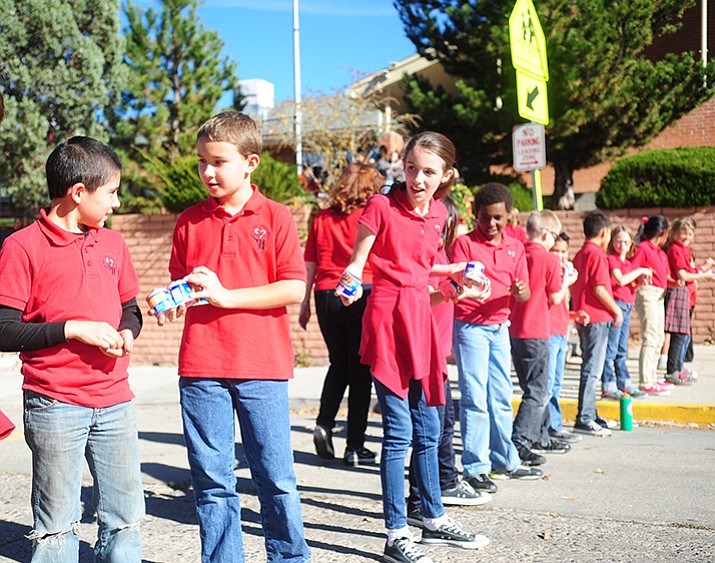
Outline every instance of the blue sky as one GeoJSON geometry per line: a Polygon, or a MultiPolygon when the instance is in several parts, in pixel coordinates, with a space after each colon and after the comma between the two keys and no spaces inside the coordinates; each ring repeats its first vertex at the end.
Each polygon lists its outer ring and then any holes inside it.
{"type": "MultiPolygon", "coordinates": [[[[301,78],[303,96],[319,93],[330,94],[350,84],[355,76],[359,77],[381,69],[416,52],[415,48],[405,36],[400,19],[390,0],[300,0],[301,78]]],[[[197,12],[204,27],[218,32],[225,44],[223,52],[236,62],[239,79],[261,78],[275,84],[275,102],[293,98],[293,0],[206,0],[197,12]]],[[[150,0],[135,0],[136,4],[144,8],[159,4],[150,0]]]]}

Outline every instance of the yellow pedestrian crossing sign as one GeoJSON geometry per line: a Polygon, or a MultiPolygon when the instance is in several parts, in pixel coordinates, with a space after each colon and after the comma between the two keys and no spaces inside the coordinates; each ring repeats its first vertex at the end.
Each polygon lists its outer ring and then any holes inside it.
{"type": "Polygon", "coordinates": [[[532,0],[517,0],[509,19],[510,45],[513,65],[517,72],[517,89],[519,114],[523,117],[547,125],[549,120],[548,103],[546,83],[549,78],[545,36],[532,0]]]}

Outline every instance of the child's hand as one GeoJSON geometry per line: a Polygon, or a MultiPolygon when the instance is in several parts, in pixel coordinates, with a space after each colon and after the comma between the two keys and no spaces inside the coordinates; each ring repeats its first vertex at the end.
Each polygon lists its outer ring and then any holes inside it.
{"type": "Polygon", "coordinates": [[[103,353],[109,357],[118,358],[124,357],[130,353],[134,343],[134,337],[132,333],[129,329],[125,329],[119,332],[120,335],[123,339],[123,344],[121,348],[117,349],[112,348],[106,349],[99,348],[103,353]]]}
{"type": "Polygon", "coordinates": [[[466,298],[472,299],[480,303],[485,302],[491,295],[491,284],[486,284],[480,291],[476,285],[472,286],[463,286],[461,294],[456,298],[459,300],[466,298]]]}
{"type": "Polygon", "coordinates": [[[124,344],[124,340],[118,331],[108,323],[91,321],[67,321],[65,324],[65,337],[67,341],[77,340],[88,345],[98,347],[103,350],[121,350],[124,344]]]}
{"type": "Polygon", "coordinates": [[[335,295],[340,297],[341,301],[344,306],[349,306],[353,303],[359,300],[363,295],[363,289],[362,285],[359,285],[356,290],[355,294],[350,297],[340,294],[336,290],[335,295]]]}
{"type": "Polygon", "coordinates": [[[571,315],[575,323],[583,326],[587,326],[590,322],[590,316],[586,311],[582,310],[577,310],[579,311],[572,312],[571,315]]]}
{"type": "Polygon", "coordinates": [[[307,329],[307,325],[310,319],[311,314],[310,309],[310,302],[302,302],[300,306],[299,318],[298,319],[300,327],[305,330],[307,329]]]}
{"type": "Polygon", "coordinates": [[[527,292],[527,285],[524,281],[519,279],[515,279],[514,283],[509,287],[509,292],[513,295],[518,299],[522,299],[526,296],[527,292]]]}
{"type": "Polygon", "coordinates": [[[221,307],[226,299],[227,291],[222,285],[217,275],[207,267],[203,266],[199,266],[192,271],[185,279],[192,287],[196,287],[199,289],[194,291],[194,297],[198,299],[203,298],[208,300],[211,305],[221,307]]]}
{"type": "Polygon", "coordinates": [[[623,322],[623,316],[622,312],[620,308],[617,309],[617,310],[613,312],[615,317],[615,319],[612,324],[613,327],[619,327],[623,322]]]}
{"type": "Polygon", "coordinates": [[[449,263],[449,277],[454,281],[461,286],[463,283],[464,273],[466,268],[467,262],[449,263]]]}
{"type": "Polygon", "coordinates": [[[157,325],[161,327],[165,325],[167,321],[171,323],[185,315],[186,309],[185,303],[180,305],[172,308],[155,315],[152,309],[148,309],[148,316],[156,316],[157,321],[157,325]]]}

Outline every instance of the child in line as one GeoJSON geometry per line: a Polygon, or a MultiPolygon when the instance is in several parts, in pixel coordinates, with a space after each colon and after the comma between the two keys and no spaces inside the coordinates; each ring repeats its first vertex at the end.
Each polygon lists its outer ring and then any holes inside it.
{"type": "Polygon", "coordinates": [[[627,364],[628,342],[632,309],[635,301],[635,288],[638,278],[650,279],[651,271],[647,268],[633,268],[631,260],[635,251],[630,232],[625,226],[617,226],[613,229],[608,249],[608,263],[610,271],[613,296],[623,315],[623,323],[619,326],[612,326],[609,332],[605,364],[602,376],[602,399],[619,400],[624,392],[635,398],[642,397],[646,395],[632,384],[627,364]]]}
{"type": "MultiPolygon", "coordinates": [[[[244,450],[261,506],[261,519],[269,561],[309,562],[311,555],[305,539],[299,498],[293,466],[288,398],[288,380],[293,377],[294,360],[286,305],[300,302],[305,292],[305,270],[295,223],[287,208],[263,196],[251,181],[251,174],[259,164],[262,147],[261,133],[252,118],[232,110],[217,114],[202,125],[197,134],[198,172],[210,198],[182,212],[175,225],[169,269],[172,280],[184,278],[198,290],[195,297],[207,299],[208,305],[172,310],[170,319],[186,314],[179,354],[179,386],[184,432],[199,523],[202,561],[244,561],[240,497],[236,490],[234,418],[237,414],[244,450]]],[[[161,326],[166,319],[161,313],[157,320],[161,326]]]]}
{"type": "Polygon", "coordinates": [[[640,285],[636,290],[635,307],[640,320],[641,332],[641,347],[639,357],[639,376],[640,390],[649,395],[665,396],[671,393],[672,384],[668,382],[659,382],[657,378],[657,365],[664,338],[665,316],[664,297],[669,275],[668,259],[661,247],[667,242],[669,222],[663,215],[654,215],[649,218],[645,217],[636,235],[637,249],[632,261],[633,268],[649,268],[652,272],[651,281],[640,285]]]}
{"type": "Polygon", "coordinates": [[[462,465],[465,479],[477,491],[497,493],[497,486],[491,479],[540,479],[544,474],[537,468],[522,465],[515,445],[512,440],[512,408],[513,386],[511,379],[511,353],[508,328],[512,296],[518,301],[525,302],[530,298],[529,279],[523,244],[517,240],[503,234],[513,202],[512,195],[506,186],[498,183],[488,183],[475,194],[476,229],[457,238],[452,253],[453,262],[479,261],[484,265],[486,277],[491,281],[491,292],[488,298],[479,300],[467,298],[458,301],[455,307],[455,321],[453,337],[453,348],[459,373],[460,399],[460,417],[463,445],[462,465]]]}
{"type": "Polygon", "coordinates": [[[94,549],[95,561],[140,563],[142,549],[140,523],[144,516],[144,501],[141,478],[138,439],[132,394],[128,382],[129,355],[143,323],[136,297],[140,286],[127,246],[120,234],[102,227],[119,204],[118,196],[122,165],[113,149],[90,137],[74,137],[54,148],[45,165],[51,205],[48,211],[43,209],[37,222],[7,237],[0,252],[0,351],[21,351],[24,398],[25,439],[32,452],[32,505],[34,524],[28,538],[33,541],[32,561],[79,561],[82,474],[85,457],[94,481],[94,505],[97,512],[98,536],[94,549]]]}
{"type": "MultiPolygon", "coordinates": [[[[550,331],[549,342],[548,387],[550,397],[548,405],[549,411],[549,435],[555,439],[570,444],[581,441],[582,437],[569,431],[563,427],[563,418],[559,398],[563,380],[568,346],[568,336],[570,325],[569,303],[571,291],[567,289],[567,293],[561,302],[549,305],[549,327],[550,331]]],[[[561,276],[569,289],[578,278],[578,273],[569,262],[568,250],[570,237],[567,233],[561,231],[550,251],[559,258],[561,269],[561,276]]]]}
{"type": "Polygon", "coordinates": [[[549,252],[558,238],[558,234],[561,230],[561,222],[553,211],[547,210],[541,212],[532,212],[529,216],[526,225],[527,240],[524,246],[529,276],[531,297],[527,302],[512,301],[510,335],[513,362],[523,395],[513,424],[512,439],[516,446],[523,464],[539,460],[541,453],[564,454],[572,449],[567,443],[553,439],[549,434],[550,416],[548,405],[550,397],[549,388],[549,306],[561,303],[567,294],[568,282],[562,275],[558,257],[549,252]]]}
{"type": "Polygon", "coordinates": [[[666,381],[678,385],[690,385],[695,380],[684,368],[685,349],[691,330],[691,310],[695,303],[696,281],[712,281],[715,277],[711,270],[712,264],[709,260],[697,268],[694,263],[691,248],[695,233],[695,222],[689,217],[674,220],[670,233],[670,241],[667,253],[670,276],[675,281],[667,286],[665,298],[665,331],[670,334],[666,375],[666,381]]]}
{"type": "Polygon", "coordinates": [[[611,221],[602,211],[595,211],[588,214],[582,223],[586,241],[574,258],[573,263],[578,273],[578,278],[573,287],[573,308],[577,311],[583,310],[591,320],[587,325],[577,324],[582,354],[578,399],[578,410],[574,428],[577,433],[600,437],[612,435],[605,420],[597,416],[595,400],[596,385],[603,371],[610,327],[622,325],[623,317],[621,310],[613,299],[606,253],[611,233],[611,221]]]}
{"type": "MultiPolygon", "coordinates": [[[[455,410],[451,390],[451,382],[447,378],[444,384],[445,402],[444,406],[436,406],[440,419],[440,437],[438,447],[439,475],[442,503],[446,505],[476,506],[488,503],[492,496],[475,491],[465,480],[461,480],[456,465],[456,457],[453,444],[455,424],[455,410]]],[[[430,279],[430,291],[432,310],[444,356],[450,356],[452,349],[452,336],[454,316],[454,300],[463,298],[469,294],[470,288],[464,287],[459,293],[449,282],[449,277],[430,279]]],[[[454,202],[448,195],[440,199],[447,211],[447,218],[443,229],[439,252],[435,259],[435,264],[448,265],[452,246],[456,237],[459,224],[459,212],[454,202]]],[[[408,523],[421,527],[422,523],[421,505],[414,463],[411,459],[409,474],[410,489],[407,504],[407,515],[408,523]]]]}
{"type": "MultiPolygon", "coordinates": [[[[383,420],[383,441],[380,468],[384,514],[387,536],[383,558],[386,562],[431,562],[416,545],[408,529],[404,488],[404,464],[408,449],[412,445],[414,453],[414,468],[420,492],[423,520],[422,543],[453,545],[474,550],[489,543],[486,537],[465,531],[460,524],[445,514],[438,476],[437,446],[440,435],[440,424],[436,406],[444,403],[445,359],[431,310],[428,286],[430,273],[457,276],[464,268],[434,265],[446,216],[444,205],[434,198],[448,193],[453,180],[455,156],[454,146],[445,136],[434,132],[423,132],[407,142],[404,155],[406,182],[393,184],[389,193],[375,195],[369,201],[362,216],[352,258],[345,272],[360,279],[368,256],[373,270],[373,288],[363,319],[363,333],[360,353],[363,362],[370,365],[383,420]]],[[[353,297],[342,297],[347,306],[361,298],[363,289],[359,285],[353,297]]]]}

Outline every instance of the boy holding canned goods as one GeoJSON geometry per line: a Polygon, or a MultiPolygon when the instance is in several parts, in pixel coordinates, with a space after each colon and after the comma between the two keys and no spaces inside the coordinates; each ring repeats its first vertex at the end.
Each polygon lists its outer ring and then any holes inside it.
{"type": "MultiPolygon", "coordinates": [[[[293,377],[294,360],[286,305],[300,303],[304,296],[306,273],[294,220],[287,208],[265,197],[251,181],[251,174],[259,164],[262,142],[258,127],[250,117],[232,110],[217,114],[202,125],[197,134],[198,172],[210,198],[182,212],[175,226],[169,269],[172,280],[183,278],[195,289],[194,298],[208,300],[206,306],[186,308],[183,304],[169,312],[169,321],[186,314],[179,354],[179,383],[184,431],[200,529],[202,561],[244,561],[240,497],[236,490],[234,417],[237,413],[245,453],[260,503],[266,549],[272,561],[310,561],[310,552],[304,538],[302,515],[293,467],[288,400],[288,380],[293,377]]],[[[157,321],[162,326],[168,315],[158,314],[157,321]]]]}
{"type": "Polygon", "coordinates": [[[51,205],[47,211],[43,209],[37,222],[11,235],[0,249],[0,351],[21,351],[24,398],[24,437],[33,454],[32,494],[33,530],[26,536],[33,541],[33,561],[77,561],[79,557],[82,477],[85,457],[93,477],[95,505],[99,530],[94,550],[96,561],[142,562],[140,525],[144,510],[137,431],[131,392],[127,378],[129,355],[143,323],[136,297],[140,287],[126,244],[120,234],[102,227],[119,204],[118,195],[121,176],[121,160],[111,148],[90,137],[74,137],[54,148],[45,165],[51,205]]]}

